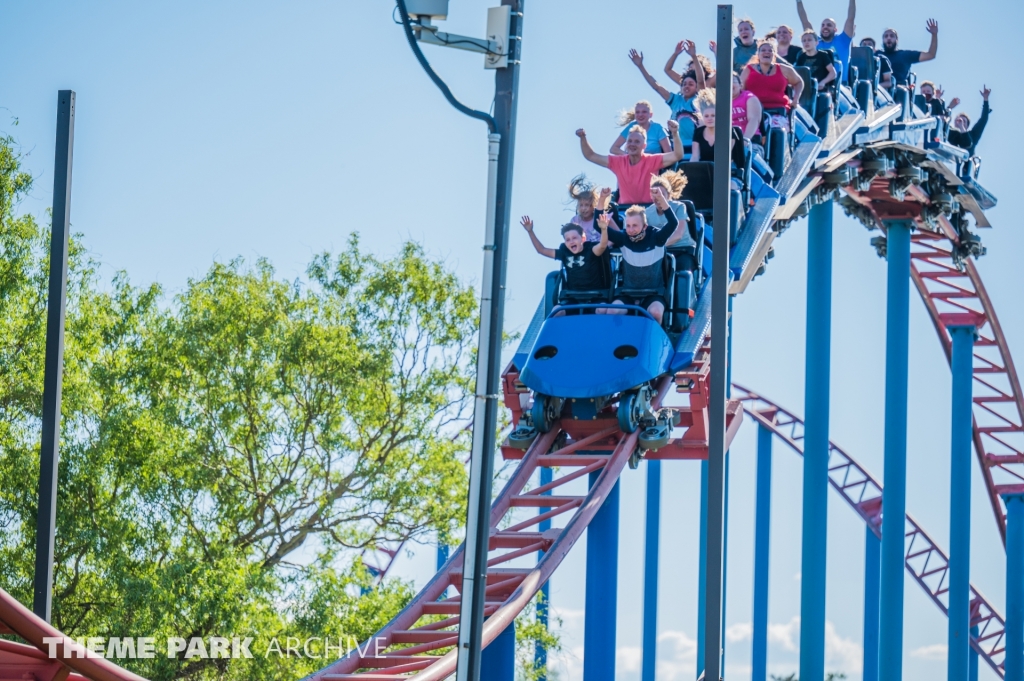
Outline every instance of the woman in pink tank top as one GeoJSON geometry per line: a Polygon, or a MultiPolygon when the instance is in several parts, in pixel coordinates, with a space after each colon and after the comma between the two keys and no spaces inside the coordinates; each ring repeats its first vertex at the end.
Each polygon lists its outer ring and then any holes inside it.
{"type": "Polygon", "coordinates": [[[793,87],[795,101],[799,101],[804,84],[802,79],[791,66],[778,62],[774,44],[770,42],[764,42],[758,47],[757,62],[745,66],[740,76],[742,89],[749,91],[758,99],[765,110],[783,110],[788,113],[792,103],[786,92],[787,85],[793,87]]]}
{"type": "Polygon", "coordinates": [[[760,102],[754,94],[746,90],[742,90],[739,76],[734,73],[732,83],[733,96],[732,111],[732,126],[740,128],[745,139],[751,139],[758,133],[763,110],[760,102]]]}

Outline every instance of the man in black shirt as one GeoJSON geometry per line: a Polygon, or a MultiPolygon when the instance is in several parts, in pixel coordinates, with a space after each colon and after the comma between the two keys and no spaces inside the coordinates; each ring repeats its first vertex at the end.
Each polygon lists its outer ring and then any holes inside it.
{"type": "Polygon", "coordinates": [[[811,73],[811,77],[818,81],[818,92],[831,92],[836,84],[837,70],[834,64],[835,56],[831,50],[817,50],[818,38],[812,28],[804,32],[801,37],[802,51],[796,60],[794,66],[799,67],[804,66],[808,67],[811,73]]]}
{"type": "Polygon", "coordinates": [[[948,134],[948,142],[966,150],[974,157],[976,148],[987,124],[990,112],[989,97],[992,91],[984,85],[981,92],[984,101],[981,115],[977,123],[969,129],[971,119],[964,113],[957,115],[948,134]]]}
{"type": "Polygon", "coordinates": [[[608,283],[605,278],[606,267],[603,260],[608,244],[608,227],[610,220],[608,213],[602,213],[596,221],[601,233],[601,240],[596,244],[586,241],[581,225],[571,223],[566,224],[560,229],[564,242],[556,249],[546,248],[534,233],[534,223],[529,216],[522,216],[521,224],[527,232],[537,252],[544,256],[559,260],[565,268],[566,274],[565,291],[571,295],[571,291],[596,291],[608,288],[608,283]]]}
{"type": "MultiPolygon", "coordinates": [[[[664,291],[666,284],[662,268],[666,245],[681,240],[684,224],[679,222],[672,209],[664,212],[666,223],[662,229],[654,230],[647,223],[644,207],[633,205],[626,210],[624,231],[615,230],[610,233],[603,228],[603,235],[621,250],[623,273],[623,288],[635,290],[664,291]]],[[[618,296],[614,303],[637,305],[646,309],[657,322],[661,324],[667,304],[665,297],[659,292],[642,297],[618,296]]],[[[625,310],[611,310],[615,313],[625,313],[625,310]]]]}

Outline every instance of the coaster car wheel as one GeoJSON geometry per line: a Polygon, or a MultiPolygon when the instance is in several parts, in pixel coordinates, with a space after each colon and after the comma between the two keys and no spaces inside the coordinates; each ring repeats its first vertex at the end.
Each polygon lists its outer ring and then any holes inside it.
{"type": "Polygon", "coordinates": [[[542,433],[546,433],[550,431],[554,424],[559,419],[562,409],[562,400],[540,394],[536,394],[531,409],[531,418],[535,431],[542,433]]]}

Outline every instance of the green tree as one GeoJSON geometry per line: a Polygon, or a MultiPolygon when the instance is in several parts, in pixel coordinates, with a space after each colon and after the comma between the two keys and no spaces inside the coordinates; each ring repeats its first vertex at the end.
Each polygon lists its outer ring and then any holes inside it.
{"type": "MultiPolygon", "coordinates": [[[[168,637],[254,636],[252,660],[167,659],[124,661],[125,666],[153,679],[275,679],[293,677],[324,665],[326,660],[264,655],[273,637],[327,636],[363,641],[388,620],[413,596],[410,584],[392,580],[377,588],[357,559],[359,549],[412,539],[434,531],[453,539],[464,517],[465,436],[452,440],[453,422],[465,418],[476,305],[472,291],[414,244],[405,244],[392,259],[378,259],[362,251],[354,236],[343,253],[315,257],[305,282],[281,281],[267,261],[219,263],[170,300],[156,286],[134,287],[122,273],[104,287],[76,236],[71,247],[53,623],[71,636],[156,636],[159,651],[168,637]]],[[[27,603],[31,593],[46,297],[47,230],[14,209],[31,184],[10,138],[0,139],[0,586],[27,603]]]]}

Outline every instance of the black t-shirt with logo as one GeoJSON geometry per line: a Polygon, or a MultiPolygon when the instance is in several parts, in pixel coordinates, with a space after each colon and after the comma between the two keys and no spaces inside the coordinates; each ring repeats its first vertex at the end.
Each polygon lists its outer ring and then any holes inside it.
{"type": "Polygon", "coordinates": [[[603,259],[606,254],[599,256],[594,254],[593,249],[596,244],[588,241],[583,243],[583,249],[577,254],[572,253],[563,242],[555,252],[555,257],[564,265],[566,272],[566,290],[594,291],[606,288],[608,284],[605,280],[605,266],[603,259]]]}

